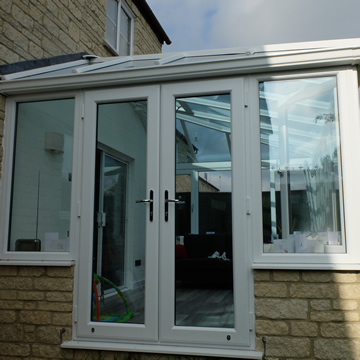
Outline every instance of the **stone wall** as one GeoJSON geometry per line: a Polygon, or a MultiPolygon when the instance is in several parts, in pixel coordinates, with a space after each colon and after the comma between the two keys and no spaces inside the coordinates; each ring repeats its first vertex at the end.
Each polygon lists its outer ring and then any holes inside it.
{"type": "Polygon", "coordinates": [[[300,271],[255,271],[255,294],[257,349],[263,350],[262,338],[266,336],[267,354],[269,360],[302,359],[312,359],[333,360],[337,359],[358,360],[360,356],[360,272],[300,271]]]}
{"type": "MultiPolygon", "coordinates": [[[[262,337],[266,337],[268,360],[333,360],[337,359],[358,360],[360,351],[360,272],[301,271],[255,271],[255,293],[257,350],[263,351],[262,337]]],[[[189,360],[212,359],[193,356],[178,356],[116,352],[60,349],[61,341],[70,340],[72,331],[73,267],[60,267],[0,266],[0,360],[41,359],[62,359],[153,360],[184,359],[189,360]]]]}

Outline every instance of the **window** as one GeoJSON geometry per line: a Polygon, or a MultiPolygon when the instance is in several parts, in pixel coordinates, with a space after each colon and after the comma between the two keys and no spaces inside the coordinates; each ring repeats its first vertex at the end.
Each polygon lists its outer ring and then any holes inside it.
{"type": "Polygon", "coordinates": [[[356,220],[354,216],[358,188],[354,182],[357,176],[352,159],[352,144],[356,143],[357,132],[351,132],[352,128],[356,128],[358,119],[352,115],[358,111],[354,107],[349,89],[356,85],[353,71],[345,71],[301,76],[282,76],[259,79],[253,83],[258,95],[257,114],[258,124],[252,123],[252,139],[258,139],[259,174],[255,170],[252,174],[254,187],[262,190],[258,193],[252,195],[256,209],[261,209],[257,215],[262,224],[262,228],[253,232],[255,237],[261,239],[261,246],[257,247],[254,266],[261,263],[282,268],[297,267],[304,268],[315,266],[320,269],[326,264],[337,267],[351,258],[356,262],[356,244],[353,240],[356,232],[356,220]]]}
{"type": "Polygon", "coordinates": [[[345,252],[343,195],[338,107],[336,77],[322,77],[318,78],[277,81],[267,81],[259,83],[260,99],[261,161],[262,175],[263,232],[264,252],[303,253],[345,252]]]}
{"type": "Polygon", "coordinates": [[[13,175],[10,205],[8,239],[7,250],[11,252],[69,252],[71,195],[73,152],[74,99],[64,99],[62,100],[23,102],[17,104],[16,119],[15,144],[13,163],[13,175]]]}
{"type": "Polygon", "coordinates": [[[106,32],[106,42],[115,53],[122,56],[132,55],[133,27],[133,16],[131,12],[125,4],[120,0],[107,0],[106,32]]]}

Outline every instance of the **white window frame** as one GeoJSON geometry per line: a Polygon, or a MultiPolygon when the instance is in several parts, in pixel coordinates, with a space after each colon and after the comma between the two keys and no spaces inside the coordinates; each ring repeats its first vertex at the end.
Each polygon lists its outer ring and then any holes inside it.
{"type": "Polygon", "coordinates": [[[360,188],[357,183],[360,176],[360,168],[354,165],[354,159],[359,158],[360,154],[359,144],[360,140],[359,111],[357,72],[355,66],[331,70],[317,71],[299,71],[288,74],[267,74],[250,77],[250,101],[251,121],[249,125],[251,130],[250,139],[259,146],[251,146],[249,149],[253,163],[249,169],[252,175],[253,185],[251,195],[254,215],[257,219],[256,224],[262,224],[261,176],[260,151],[260,113],[258,95],[260,82],[282,80],[310,78],[329,76],[336,77],[337,85],[340,137],[342,173],[343,199],[343,204],[345,216],[345,226],[343,230],[343,238],[345,242],[345,253],[331,254],[308,253],[304,254],[295,253],[281,254],[263,252],[263,245],[262,226],[254,227],[251,232],[253,238],[254,254],[253,269],[319,269],[328,270],[337,269],[341,270],[354,269],[360,269],[360,263],[359,259],[360,247],[358,231],[358,204],[360,204],[360,188]]]}
{"type": "Polygon", "coordinates": [[[75,215],[77,212],[77,198],[75,194],[79,194],[81,174],[81,124],[79,120],[81,117],[81,94],[78,92],[66,92],[68,93],[42,94],[30,96],[20,96],[7,99],[6,108],[4,143],[4,154],[2,168],[2,175],[0,191],[0,264],[13,265],[33,265],[68,266],[75,263],[76,255],[78,232],[78,219],[75,215]],[[8,250],[10,215],[12,183],[14,160],[17,108],[17,104],[22,103],[40,101],[70,99],[74,99],[73,157],[72,172],[70,212],[70,228],[69,251],[59,252],[47,252],[43,251],[35,252],[21,252],[8,250]]]}
{"type": "MultiPolygon", "coordinates": [[[[107,35],[105,30],[105,42],[107,46],[115,55],[124,56],[129,56],[133,55],[134,32],[134,24],[135,16],[126,3],[122,0],[114,0],[118,2],[117,16],[116,33],[116,47],[110,44],[110,43],[107,39],[107,35]],[[123,10],[130,19],[130,40],[129,38],[130,43],[129,54],[120,54],[121,46],[121,35],[120,31],[121,27],[121,10],[123,10]]],[[[108,18],[107,13],[108,9],[106,9],[106,19],[108,18]]]]}

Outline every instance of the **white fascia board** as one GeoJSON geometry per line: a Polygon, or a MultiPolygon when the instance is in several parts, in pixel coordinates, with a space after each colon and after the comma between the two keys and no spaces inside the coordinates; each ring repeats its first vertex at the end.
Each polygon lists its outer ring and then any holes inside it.
{"type": "MultiPolygon", "coordinates": [[[[188,62],[179,64],[173,63],[151,67],[128,68],[111,72],[111,67],[106,69],[83,74],[75,74],[42,78],[19,79],[10,81],[4,81],[0,83],[0,93],[7,95],[23,94],[28,92],[57,91],[75,89],[85,89],[145,83],[160,83],[164,81],[173,81],[190,79],[213,78],[221,76],[230,76],[263,72],[295,70],[334,66],[356,65],[360,63],[360,39],[356,48],[347,42],[340,47],[319,48],[318,44],[309,49],[276,53],[269,55],[268,51],[273,48],[268,46],[262,48],[267,52],[247,55],[242,54],[227,56],[219,52],[221,59],[210,56],[198,61],[191,62],[190,58],[196,57],[196,53],[203,56],[204,52],[186,53],[188,62]]],[[[217,51],[210,54],[215,55],[217,51]]]]}

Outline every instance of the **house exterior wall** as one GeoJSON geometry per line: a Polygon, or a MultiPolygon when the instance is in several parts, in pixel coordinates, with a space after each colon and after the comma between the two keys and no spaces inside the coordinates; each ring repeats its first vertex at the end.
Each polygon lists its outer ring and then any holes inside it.
{"type": "Polygon", "coordinates": [[[256,270],[255,275],[255,299],[257,346],[259,350],[263,348],[262,338],[266,336],[267,354],[269,360],[302,359],[359,359],[360,348],[360,273],[353,271],[346,272],[342,271],[284,271],[256,270]]]}

